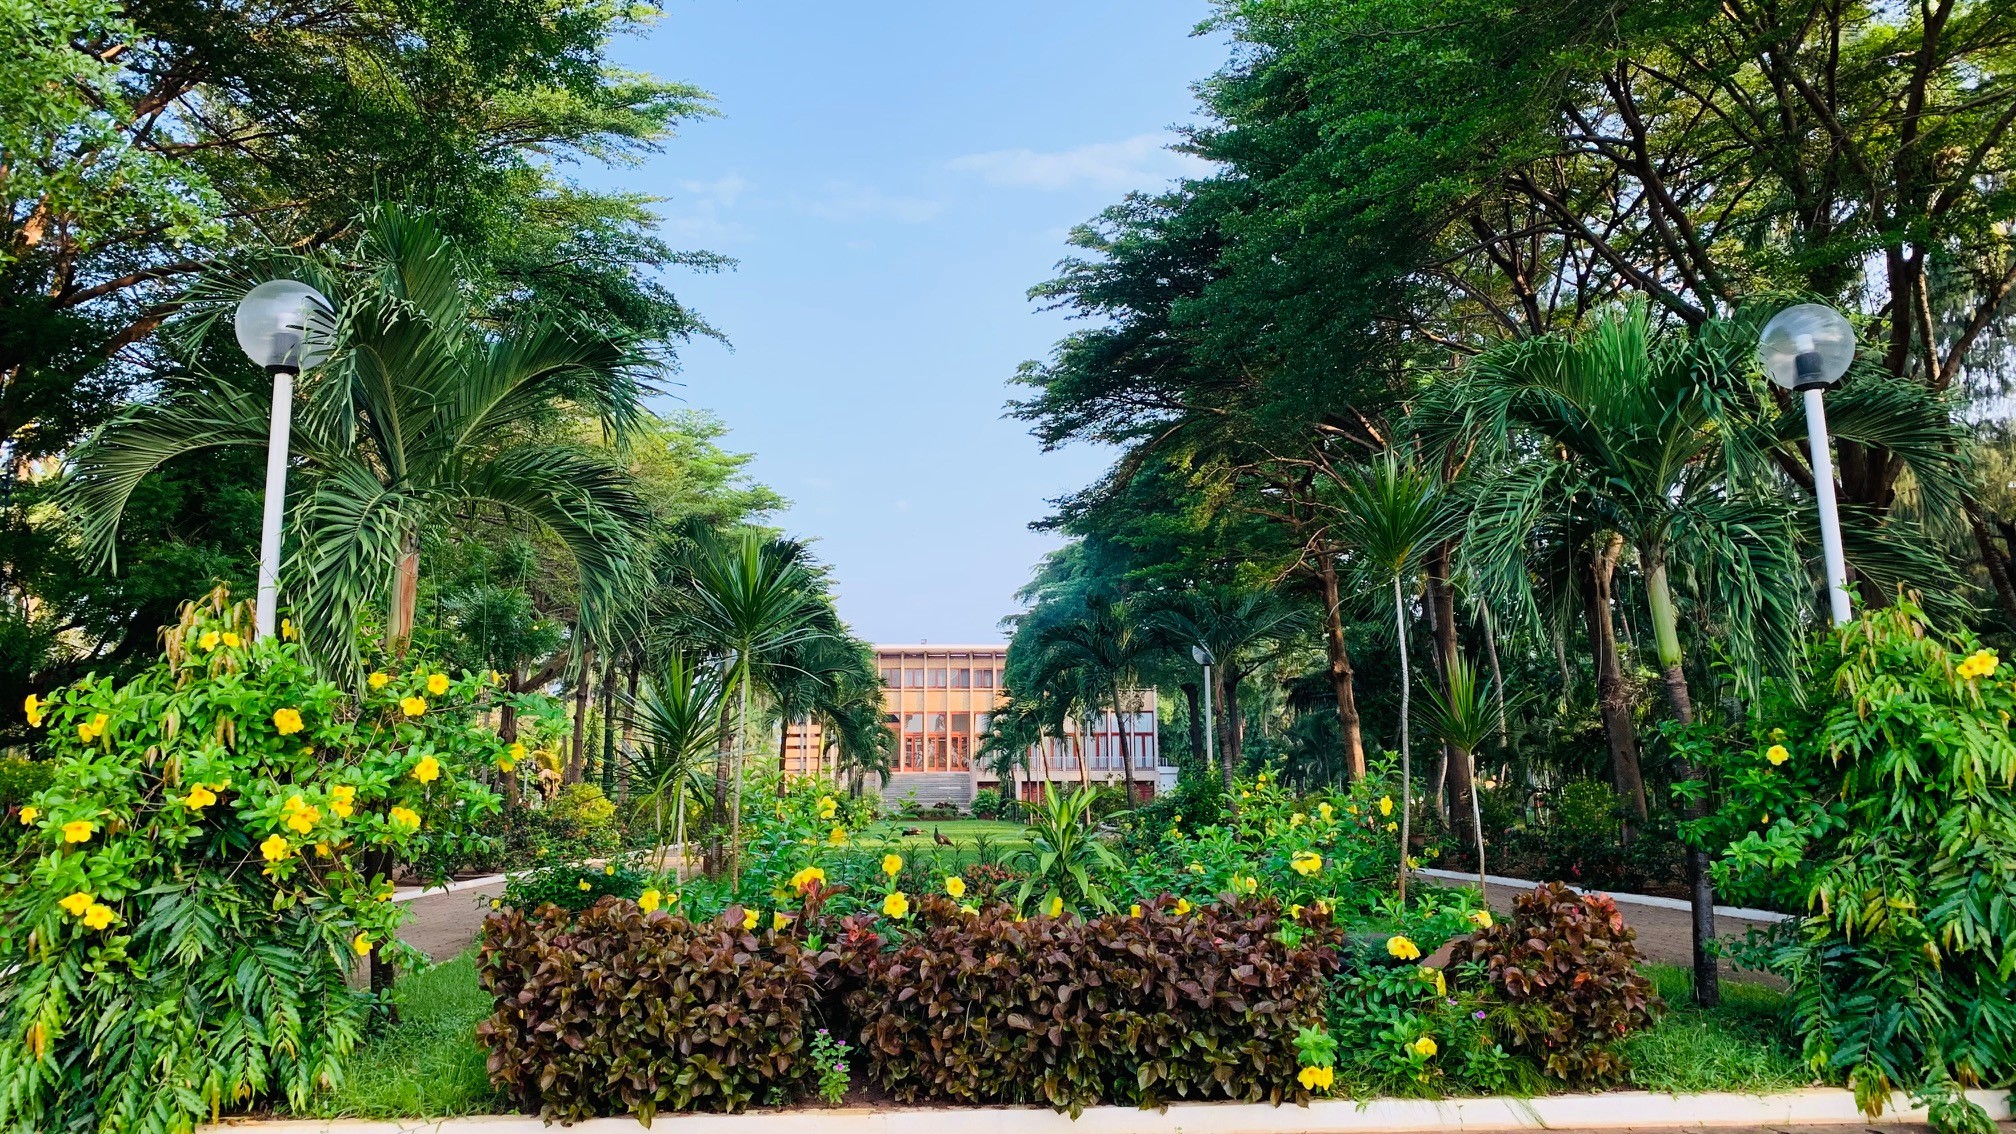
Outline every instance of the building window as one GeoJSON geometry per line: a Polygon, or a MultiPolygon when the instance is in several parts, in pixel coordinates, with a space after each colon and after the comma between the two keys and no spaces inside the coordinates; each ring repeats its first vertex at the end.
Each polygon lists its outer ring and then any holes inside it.
{"type": "Polygon", "coordinates": [[[947,670],[943,668],[932,668],[927,671],[927,688],[945,688],[947,680],[947,670]]]}
{"type": "Polygon", "coordinates": [[[970,731],[970,713],[952,713],[950,733],[961,736],[967,735],[970,731]]]}
{"type": "Polygon", "coordinates": [[[907,668],[905,672],[905,686],[912,688],[922,688],[924,683],[924,672],[922,668],[907,668]]]}
{"type": "Polygon", "coordinates": [[[951,758],[951,770],[958,771],[970,771],[970,738],[961,734],[954,734],[949,739],[951,758]]]}
{"type": "Polygon", "coordinates": [[[995,686],[995,670],[982,668],[974,670],[972,675],[974,688],[990,689],[995,686]]]}
{"type": "Polygon", "coordinates": [[[899,715],[893,712],[888,712],[883,715],[883,720],[885,724],[893,728],[899,723],[899,715]]]}
{"type": "Polygon", "coordinates": [[[984,735],[988,733],[991,727],[991,714],[983,713],[975,715],[975,732],[980,735],[984,735]]]}
{"type": "Polygon", "coordinates": [[[914,772],[923,770],[923,737],[919,734],[911,734],[904,737],[903,752],[903,771],[914,772]]]}
{"type": "Polygon", "coordinates": [[[947,715],[943,713],[931,713],[929,717],[929,724],[926,731],[934,735],[944,735],[947,730],[947,715]]]}
{"type": "Polygon", "coordinates": [[[922,713],[911,713],[904,716],[904,731],[908,733],[920,733],[924,731],[922,713]]]}
{"type": "Polygon", "coordinates": [[[901,667],[882,667],[880,671],[880,679],[882,684],[887,687],[899,687],[901,680],[901,667]]]}

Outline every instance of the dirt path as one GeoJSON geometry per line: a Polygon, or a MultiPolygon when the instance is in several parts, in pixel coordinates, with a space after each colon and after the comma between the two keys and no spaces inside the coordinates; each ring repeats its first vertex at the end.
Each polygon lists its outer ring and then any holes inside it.
{"type": "MultiPolygon", "coordinates": [[[[1627,924],[1635,930],[1637,947],[1646,960],[1688,968],[1692,963],[1692,927],[1690,911],[1620,902],[1618,906],[1627,924]]],[[[1716,919],[1718,938],[1730,941],[1740,941],[1749,930],[1767,928],[1770,922],[1718,915],[1716,919]]],[[[1494,912],[1511,911],[1514,897],[1527,890],[1493,884],[1488,888],[1487,897],[1494,912]]],[[[1751,982],[1777,984],[1779,979],[1768,974],[1736,969],[1726,958],[1718,965],[1724,975],[1751,982]]]]}
{"type": "Polygon", "coordinates": [[[490,912],[489,902],[503,894],[504,883],[500,883],[448,893],[427,894],[408,901],[409,916],[399,933],[401,940],[438,962],[452,959],[471,945],[485,916],[490,912]]]}

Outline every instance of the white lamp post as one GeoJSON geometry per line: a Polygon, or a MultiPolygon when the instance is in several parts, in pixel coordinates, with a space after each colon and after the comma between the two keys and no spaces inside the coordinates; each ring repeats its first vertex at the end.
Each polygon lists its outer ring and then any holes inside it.
{"type": "Polygon", "coordinates": [[[1833,625],[1845,625],[1852,618],[1834,484],[1834,477],[1823,400],[1824,391],[1838,382],[1852,364],[1856,347],[1855,331],[1846,318],[1828,305],[1800,304],[1782,310],[1767,323],[1760,335],[1758,360],[1772,380],[1781,387],[1803,394],[1812,469],[1818,508],[1833,625]]]}
{"type": "Polygon", "coordinates": [[[1200,644],[1192,646],[1191,653],[1194,661],[1203,667],[1203,688],[1205,724],[1204,734],[1205,740],[1206,772],[1215,767],[1214,743],[1215,723],[1213,719],[1212,684],[1212,670],[1215,660],[1211,652],[1200,644]]]}
{"type": "Polygon", "coordinates": [[[269,636],[275,629],[282,524],[294,377],[328,357],[336,321],[330,302],[310,286],[293,280],[272,280],[254,287],[240,300],[234,316],[235,337],[246,354],[273,377],[273,390],[257,593],[256,633],[269,636]]]}

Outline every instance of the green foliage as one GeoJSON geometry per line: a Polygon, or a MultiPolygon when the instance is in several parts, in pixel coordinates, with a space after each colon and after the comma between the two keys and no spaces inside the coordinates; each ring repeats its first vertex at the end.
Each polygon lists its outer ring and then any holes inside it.
{"type": "Polygon", "coordinates": [[[0,1038],[0,1125],[42,1130],[81,1124],[145,1133],[177,1130],[219,1111],[283,1099],[298,1109],[334,1083],[373,1003],[347,981],[359,953],[411,956],[394,936],[405,907],[388,901],[395,862],[419,860],[496,812],[497,799],[465,773],[495,758],[496,738],[469,725],[489,689],[486,679],[412,672],[358,699],[317,677],[291,641],[253,637],[251,604],[231,605],[219,590],[165,632],[166,659],[124,683],[90,677],[43,700],[55,779],[31,801],[29,854],[9,868],[0,891],[0,915],[14,931],[0,936],[0,1038]]]}
{"type": "Polygon", "coordinates": [[[1448,971],[1406,963],[1394,965],[1384,951],[1336,976],[1329,985],[1328,1026],[1346,1057],[1336,1070],[1354,1089],[1368,1094],[1409,1096],[1484,1093],[1529,1092],[1539,1078],[1531,1064],[1516,1060],[1503,1049],[1487,1021],[1494,1000],[1479,965],[1464,965],[1448,971]]]}
{"type": "Polygon", "coordinates": [[[507,880],[501,904],[523,911],[535,911],[548,904],[570,911],[585,910],[607,895],[635,901],[652,882],[652,877],[628,864],[609,863],[601,866],[585,864],[557,864],[518,874],[507,880]]]}
{"type": "Polygon", "coordinates": [[[848,1059],[852,1046],[832,1036],[826,1028],[820,1028],[814,1034],[811,1045],[811,1060],[818,1073],[818,1093],[828,1104],[837,1105],[842,1101],[851,1083],[851,1074],[848,1059]]]}
{"type": "Polygon", "coordinates": [[[1493,1026],[1509,1049],[1533,1055],[1547,1075],[1580,1085],[1614,1083],[1628,1071],[1617,1042],[1652,1023],[1664,1008],[1648,980],[1638,972],[1635,936],[1608,895],[1575,893],[1558,883],[1548,883],[1516,898],[1512,917],[1486,925],[1454,948],[1453,959],[1480,963],[1493,993],[1503,1004],[1492,1016],[1493,1026]]]}
{"type": "Polygon", "coordinates": [[[1118,858],[1093,828],[1092,811],[1096,798],[1096,789],[1080,788],[1065,792],[1051,786],[1030,820],[1025,836],[1030,846],[1016,855],[1015,864],[1026,876],[1017,894],[1017,905],[1026,909],[1033,894],[1039,899],[1038,909],[1055,914],[1059,909],[1111,911],[1114,907],[1106,885],[1106,876],[1121,866],[1118,858]]]}
{"type": "Polygon", "coordinates": [[[1001,813],[1004,801],[1000,790],[992,788],[985,788],[976,792],[969,808],[971,815],[976,818],[991,819],[996,817],[1001,813]]]}
{"type": "Polygon", "coordinates": [[[494,1081],[514,1104],[549,1119],[576,1121],[600,1115],[634,1113],[648,1123],[660,1109],[739,1111],[775,1090],[793,1096],[817,1080],[818,1070],[809,1053],[820,990],[818,958],[791,935],[743,928],[743,909],[734,906],[720,919],[698,924],[660,910],[646,914],[630,901],[606,899],[575,915],[551,906],[529,913],[510,907],[486,920],[478,965],[484,988],[495,997],[496,1012],[476,1029],[479,1040],[490,1050],[494,1081]],[[622,974],[621,979],[583,981],[584,972],[622,974]]]}
{"type": "Polygon", "coordinates": [[[473,952],[451,961],[401,977],[393,991],[399,1010],[397,1020],[353,1049],[343,1062],[336,1088],[312,1100],[308,1113],[322,1118],[408,1119],[418,1115],[432,1118],[495,1113],[502,1104],[490,1082],[485,1052],[474,1042],[474,1026],[493,1012],[492,998],[479,987],[473,952]]]}
{"type": "Polygon", "coordinates": [[[858,1032],[867,1080],[902,1102],[1042,1103],[1074,1114],[1098,1102],[1151,1106],[1179,1100],[1301,1101],[1309,1096],[1298,1084],[1297,1029],[1322,1023],[1324,978],[1335,971],[1341,934],[1326,917],[1305,911],[1299,945],[1284,944],[1282,930],[1293,924],[1276,901],[1255,900],[1179,913],[1170,898],[1143,908],[1139,916],[1019,918],[1005,905],[965,912],[947,898],[923,900],[913,929],[890,942],[864,922],[854,923],[832,946],[851,988],[844,999],[858,1032]]]}
{"type": "Polygon", "coordinates": [[[1987,1118],[1957,1093],[1966,1086],[2007,1083],[2016,1066],[2016,813],[2009,784],[2016,779],[2016,740],[2009,731],[2016,704],[2008,667],[1965,635],[1951,639],[1932,630],[1913,603],[1899,600],[1813,645],[1811,678],[1803,688],[1773,685],[1757,703],[1748,737],[1692,739],[1719,764],[1727,802],[1707,833],[1729,846],[1717,872],[1733,894],[1775,901],[1806,916],[1748,957],[1788,980],[1791,1015],[1812,1068],[1846,1075],[1866,1110],[1876,1115],[1893,1089],[1902,1087],[1936,1108],[1935,1122],[1945,1128],[1987,1129],[1987,1118]]]}
{"type": "Polygon", "coordinates": [[[50,785],[54,777],[56,764],[48,760],[32,760],[19,756],[0,757],[0,810],[9,818],[34,795],[50,785]]]}
{"type": "Polygon", "coordinates": [[[1736,1091],[1758,1094],[1804,1087],[1823,1082],[1801,1063],[1785,1029],[1785,995],[1760,985],[1733,980],[1723,983],[1721,1003],[1714,1009],[1703,1010],[1691,1002],[1691,973],[1673,966],[1650,964],[1641,967],[1668,1008],[1655,1025],[1627,1037],[1619,1047],[1629,1064],[1629,1081],[1634,1088],[1665,1093],[1736,1091]]]}

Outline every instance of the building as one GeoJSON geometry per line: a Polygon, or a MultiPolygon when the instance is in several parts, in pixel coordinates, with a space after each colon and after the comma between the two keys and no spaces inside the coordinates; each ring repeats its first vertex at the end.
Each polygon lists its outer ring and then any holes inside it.
{"type": "MultiPolygon", "coordinates": [[[[898,738],[890,782],[880,793],[894,801],[914,798],[923,806],[946,801],[965,806],[983,789],[1011,791],[1027,801],[1040,798],[1045,784],[1124,783],[1118,723],[1110,710],[1093,723],[1090,746],[1079,744],[1077,721],[1067,725],[1065,737],[1048,739],[1030,751],[1027,771],[1018,771],[1008,787],[976,757],[993,711],[1003,701],[1006,645],[919,645],[874,646],[883,688],[884,720],[898,738]]],[[[1157,731],[1158,712],[1155,689],[1122,691],[1131,711],[1126,715],[1127,741],[1135,766],[1136,792],[1144,797],[1173,789],[1177,769],[1162,764],[1157,731]]],[[[795,774],[807,774],[823,767],[818,726],[787,728],[784,766],[795,774]]]]}

